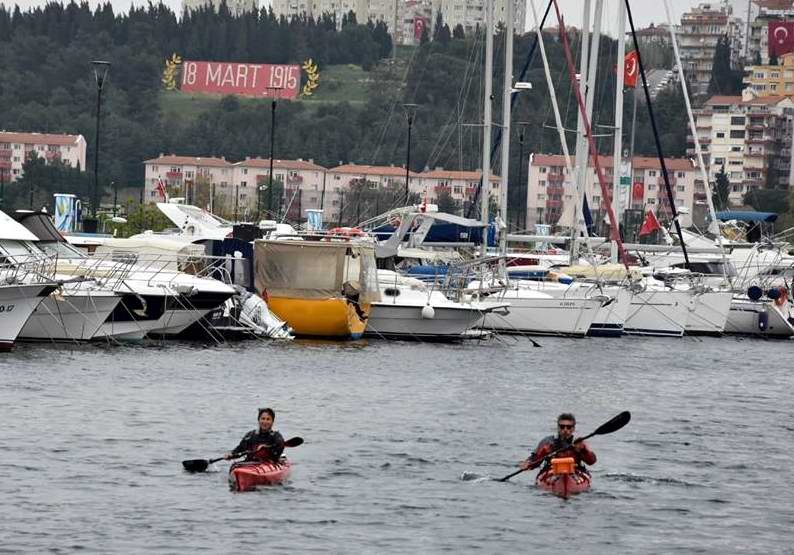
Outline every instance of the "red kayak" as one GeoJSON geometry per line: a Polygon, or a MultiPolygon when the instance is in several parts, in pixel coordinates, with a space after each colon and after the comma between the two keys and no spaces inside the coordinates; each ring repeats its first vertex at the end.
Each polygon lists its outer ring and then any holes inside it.
{"type": "Polygon", "coordinates": [[[279,462],[248,462],[236,463],[230,468],[229,479],[231,488],[236,491],[250,491],[254,489],[258,486],[263,486],[279,484],[288,478],[292,464],[283,456],[279,462]]]}
{"type": "Polygon", "coordinates": [[[576,467],[574,459],[570,457],[552,459],[550,467],[541,471],[536,478],[536,484],[541,488],[553,494],[563,498],[567,498],[571,495],[583,492],[590,489],[592,480],[590,474],[576,467]]]}

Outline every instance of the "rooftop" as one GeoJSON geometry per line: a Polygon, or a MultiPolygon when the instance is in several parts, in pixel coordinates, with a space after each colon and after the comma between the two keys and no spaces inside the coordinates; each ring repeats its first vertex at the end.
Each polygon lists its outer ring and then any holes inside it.
{"type": "MultiPolygon", "coordinates": [[[[533,154],[531,166],[565,166],[564,155],[538,154],[533,154]]],[[[633,159],[633,169],[661,169],[661,165],[657,157],[649,157],[635,156],[633,159]]],[[[665,165],[668,170],[690,170],[694,169],[694,162],[687,158],[665,158],[665,165]]],[[[613,156],[599,156],[600,165],[604,168],[613,168],[613,156]]],[[[588,159],[588,166],[593,167],[591,159],[588,159]]]]}
{"type": "Polygon", "coordinates": [[[58,134],[37,133],[25,132],[16,132],[0,131],[0,142],[6,142],[26,144],[68,145],[72,145],[82,139],[82,135],[58,134]]]}

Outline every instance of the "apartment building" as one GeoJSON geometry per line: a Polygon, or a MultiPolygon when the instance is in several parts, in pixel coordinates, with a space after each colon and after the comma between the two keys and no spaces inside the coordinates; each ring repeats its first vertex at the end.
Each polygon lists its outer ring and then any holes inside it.
{"type": "Polygon", "coordinates": [[[794,0],[753,0],[759,11],[750,26],[750,35],[748,39],[748,52],[747,61],[753,63],[760,62],[761,65],[768,65],[770,60],[769,53],[769,24],[773,22],[782,22],[794,20],[794,0]]]}
{"type": "Polygon", "coordinates": [[[53,134],[0,131],[0,183],[11,183],[23,176],[23,165],[28,158],[34,155],[44,159],[48,163],[58,160],[74,168],[85,170],[87,148],[85,138],[81,135],[53,134]]]}
{"type": "Polygon", "coordinates": [[[782,55],[778,60],[778,65],[752,65],[745,68],[746,74],[743,81],[743,86],[751,88],[757,97],[774,96],[781,96],[794,97],[794,53],[788,53],[782,55]]]}
{"type": "MultiPolygon", "coordinates": [[[[742,205],[744,193],[773,184],[787,185],[789,161],[785,155],[791,148],[790,120],[794,112],[794,101],[784,96],[757,97],[752,90],[745,90],[742,96],[712,96],[701,109],[695,110],[697,132],[705,163],[708,167],[709,178],[712,182],[723,167],[730,183],[730,200],[733,204],[742,205]]],[[[689,154],[694,154],[694,138],[689,134],[688,139],[690,145],[689,154]]]]}
{"type": "Polygon", "coordinates": [[[742,20],[733,16],[733,9],[728,1],[717,3],[702,3],[682,15],[678,36],[681,60],[692,94],[706,94],[711,77],[714,56],[718,40],[727,35],[731,45],[731,65],[735,68],[741,67],[742,45],[742,20]]]}
{"type": "MultiPolygon", "coordinates": [[[[226,0],[226,4],[232,14],[237,15],[248,12],[253,12],[258,10],[258,4],[256,0],[226,0]]],[[[193,10],[208,6],[212,6],[217,10],[221,3],[220,0],[183,0],[182,5],[182,10],[193,10]]]]}
{"type": "MultiPolygon", "coordinates": [[[[475,201],[477,188],[482,180],[482,174],[480,170],[470,171],[446,170],[442,168],[431,169],[418,175],[415,190],[421,194],[423,199],[426,198],[428,203],[435,204],[441,194],[448,193],[459,205],[463,209],[468,207],[470,203],[475,201]]],[[[497,175],[491,175],[489,180],[491,184],[490,191],[490,197],[498,200],[499,196],[501,178],[497,175]]]]}
{"type": "MultiPolygon", "coordinates": [[[[559,155],[532,153],[529,160],[526,205],[527,225],[542,224],[555,224],[559,219],[567,203],[575,202],[575,184],[565,165],[564,157],[559,155]]],[[[641,210],[646,207],[653,207],[659,214],[671,214],[670,206],[661,166],[657,158],[643,157],[633,157],[630,167],[625,164],[632,181],[624,196],[624,208],[641,210]]],[[[691,225],[691,213],[695,203],[705,201],[705,191],[697,169],[692,160],[681,158],[666,158],[665,162],[676,208],[687,207],[689,213],[681,215],[680,222],[685,226],[691,225]]],[[[594,166],[589,162],[586,178],[585,187],[589,207],[592,212],[602,213],[612,201],[613,156],[602,156],[599,160],[608,181],[608,196],[604,198],[594,166]]]]}
{"type": "MultiPolygon", "coordinates": [[[[451,29],[460,24],[467,34],[474,32],[477,28],[485,28],[485,16],[484,3],[480,0],[436,0],[445,22],[451,29]]],[[[507,1],[513,1],[513,9],[515,32],[522,35],[526,30],[526,0],[495,0],[494,7],[494,20],[497,24],[505,22],[505,10],[507,1]]]]}

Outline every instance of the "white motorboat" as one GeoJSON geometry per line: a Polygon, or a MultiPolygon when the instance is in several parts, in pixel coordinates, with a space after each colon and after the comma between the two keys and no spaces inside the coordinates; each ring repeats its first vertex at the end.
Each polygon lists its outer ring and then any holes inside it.
{"type": "Polygon", "coordinates": [[[483,336],[483,331],[478,328],[485,315],[497,311],[505,314],[509,305],[503,302],[480,302],[468,300],[457,302],[450,299],[439,290],[432,287],[417,279],[403,276],[391,270],[378,270],[378,281],[382,300],[372,303],[366,330],[366,335],[377,337],[390,337],[432,340],[453,340],[483,336]]]}
{"type": "Polygon", "coordinates": [[[732,300],[729,314],[724,333],[780,338],[786,338],[794,336],[794,320],[790,312],[790,303],[779,305],[771,300],[753,300],[745,295],[735,295],[732,300]]]}

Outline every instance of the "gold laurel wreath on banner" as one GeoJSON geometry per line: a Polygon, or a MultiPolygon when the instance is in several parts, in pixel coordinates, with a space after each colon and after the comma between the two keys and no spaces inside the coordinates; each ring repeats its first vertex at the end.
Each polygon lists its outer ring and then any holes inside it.
{"type": "Polygon", "coordinates": [[[319,81],[320,77],[317,64],[309,57],[302,65],[303,70],[306,72],[308,79],[302,89],[301,96],[311,96],[313,92],[319,85],[319,81]]]}
{"type": "Polygon", "coordinates": [[[182,63],[182,58],[175,53],[173,53],[171,58],[165,60],[165,67],[163,71],[163,75],[161,81],[163,84],[165,89],[171,91],[178,89],[176,77],[179,67],[182,63]]]}

